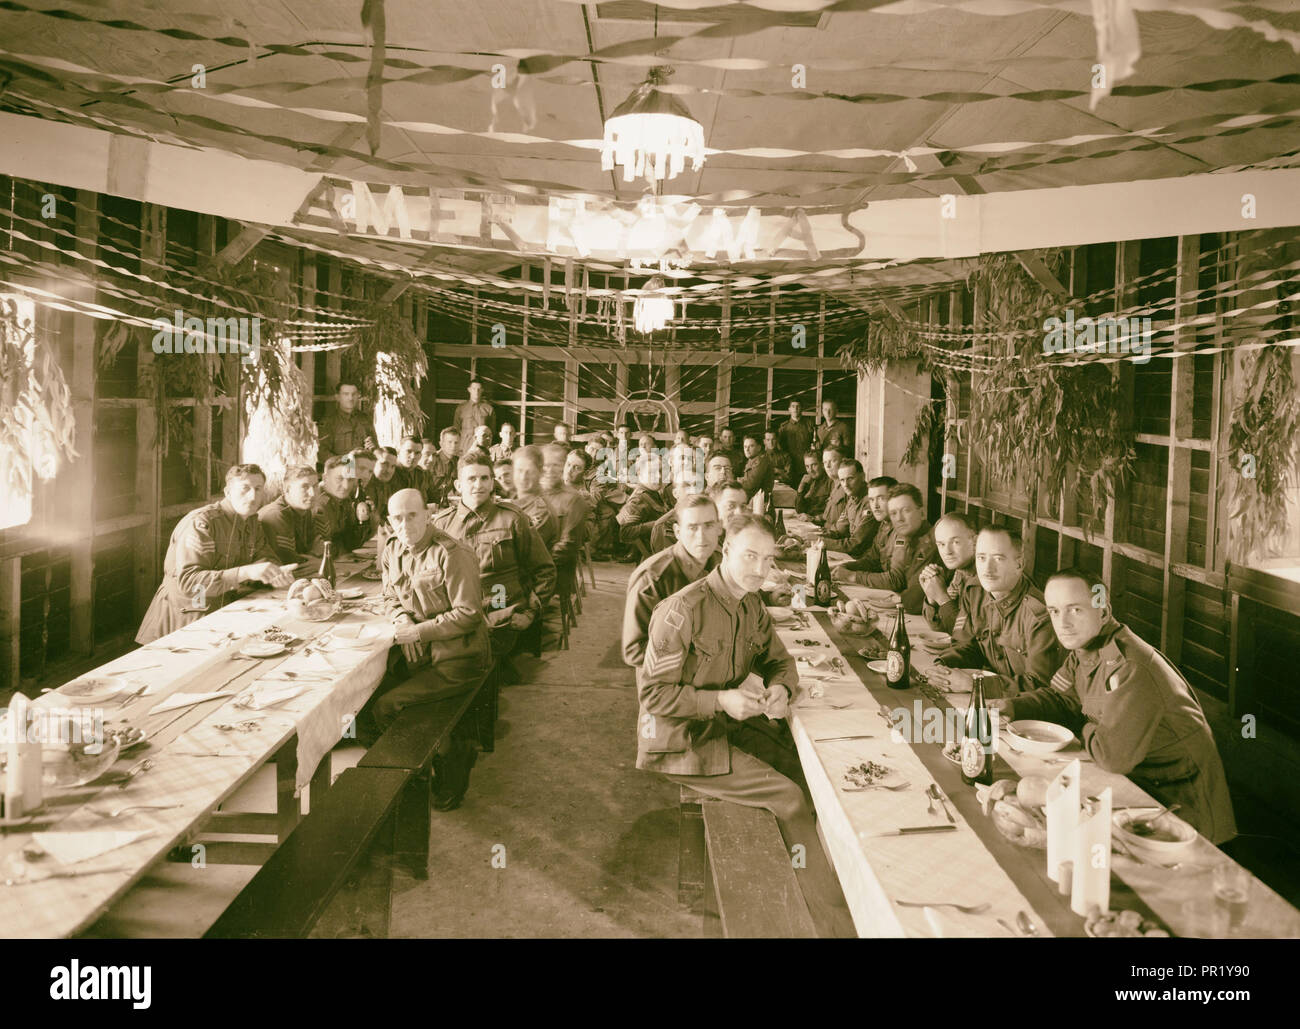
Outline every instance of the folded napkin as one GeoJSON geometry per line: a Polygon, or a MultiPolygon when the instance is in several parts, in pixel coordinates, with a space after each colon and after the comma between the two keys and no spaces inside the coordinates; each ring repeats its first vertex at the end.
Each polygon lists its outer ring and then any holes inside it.
{"type": "Polygon", "coordinates": [[[193,705],[220,697],[230,697],[229,692],[216,691],[201,693],[177,693],[172,695],[151,708],[149,714],[160,713],[193,705]]]}
{"type": "Polygon", "coordinates": [[[153,830],[135,831],[103,831],[33,832],[33,839],[41,849],[61,863],[67,865],[90,859],[134,842],[138,839],[152,834],[153,830]]]}
{"type": "Polygon", "coordinates": [[[303,692],[308,684],[302,682],[285,680],[287,681],[258,682],[244,691],[236,702],[236,706],[245,709],[258,710],[283,703],[303,692]]]}

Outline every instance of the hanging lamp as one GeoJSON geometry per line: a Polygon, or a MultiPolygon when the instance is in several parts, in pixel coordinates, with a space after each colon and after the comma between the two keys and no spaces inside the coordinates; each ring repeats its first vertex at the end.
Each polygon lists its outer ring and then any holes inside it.
{"type": "Polygon", "coordinates": [[[675,177],[683,171],[687,158],[691,159],[693,170],[700,171],[705,159],[703,126],[694,119],[681,101],[660,89],[672,72],[671,68],[660,66],[651,69],[646,79],[605,121],[601,160],[603,170],[612,171],[616,164],[622,167],[624,182],[643,177],[651,183],[675,177]]]}
{"type": "Polygon", "coordinates": [[[661,277],[655,276],[647,284],[645,293],[637,298],[634,304],[634,323],[637,331],[647,334],[663,329],[672,319],[674,312],[674,302],[670,297],[658,291],[663,290],[664,282],[661,277]]]}

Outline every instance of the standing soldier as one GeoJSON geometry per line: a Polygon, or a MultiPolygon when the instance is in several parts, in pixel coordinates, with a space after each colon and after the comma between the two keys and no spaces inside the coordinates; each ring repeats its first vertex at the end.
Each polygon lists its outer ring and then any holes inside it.
{"type": "Polygon", "coordinates": [[[138,643],[147,644],[203,617],[237,598],[241,582],[262,583],[275,587],[287,586],[293,580],[292,569],[279,564],[257,517],[266,476],[256,464],[237,464],[228,469],[223,500],[193,510],[181,518],[172,533],[164,561],[163,578],[135,637],[138,643]]]}
{"type": "Polygon", "coordinates": [[[320,423],[318,431],[319,447],[319,457],[322,461],[332,456],[345,454],[359,447],[371,448],[375,446],[375,435],[372,421],[358,411],[359,391],[355,383],[339,382],[336,394],[337,407],[320,423]]]}
{"type": "Polygon", "coordinates": [[[985,685],[991,697],[1010,697],[1048,685],[1064,659],[1041,593],[1024,572],[1022,540],[1015,530],[1005,526],[985,526],[976,538],[975,567],[983,592],[965,591],[959,599],[959,614],[966,614],[966,629],[960,634],[954,633],[954,644],[939,654],[929,675],[955,692],[968,692],[972,685],[968,669],[986,668],[995,674],[985,677],[985,685]]]}
{"type": "Polygon", "coordinates": [[[314,468],[298,465],[287,470],[283,480],[283,491],[280,497],[259,509],[258,518],[267,542],[281,564],[304,564],[310,561],[316,542],[315,517],[313,511],[319,478],[314,468]]]}
{"type": "Polygon", "coordinates": [[[1076,733],[1101,770],[1127,776],[1164,806],[1180,805],[1179,815],[1217,846],[1236,835],[1235,820],[1224,769],[1206,716],[1190,685],[1164,655],[1114,618],[1108,603],[1096,604],[1107,595],[1103,584],[1078,569],[1062,569],[1048,577],[1044,598],[1055,632],[1068,655],[1048,686],[998,703],[1006,719],[1044,719],[1060,723],[1076,733]]]}
{"type": "Polygon", "coordinates": [[[777,546],[769,523],[750,513],[731,519],[719,567],[660,603],[651,618],[643,663],[637,674],[639,708],[637,768],[658,772],[707,796],[767,809],[777,818],[787,849],[802,848],[807,863],[795,871],[803,897],[820,935],[856,936],[834,874],[820,847],[800,760],[785,718],[798,687],[796,664],[776,634],[758,592],[774,564],[777,546]]]}
{"type": "Polygon", "coordinates": [[[435,527],[472,547],[478,559],[484,608],[492,635],[493,657],[509,655],[516,647],[519,634],[530,627],[554,594],[556,582],[555,567],[548,550],[524,513],[512,503],[493,500],[494,480],[489,456],[481,451],[472,451],[461,458],[456,482],[459,498],[455,504],[434,515],[435,527]]]}
{"type": "Polygon", "coordinates": [[[676,520],[676,542],[642,562],[630,576],[627,589],[622,640],[624,662],[638,669],[643,661],[651,616],[656,606],[663,600],[712,571],[718,563],[717,550],[722,531],[715,502],[705,495],[685,495],[677,501],[673,513],[676,520]]]}
{"type": "Polygon", "coordinates": [[[789,418],[779,426],[776,435],[779,446],[789,455],[792,480],[789,485],[797,485],[798,470],[804,467],[804,457],[809,452],[814,436],[814,430],[807,420],[802,417],[802,405],[798,400],[790,402],[788,410],[789,418]]]}
{"type": "Polygon", "coordinates": [[[462,454],[471,448],[478,426],[485,425],[489,428],[489,442],[495,432],[496,418],[492,405],[483,399],[483,385],[476,380],[470,382],[468,389],[469,399],[456,407],[452,424],[460,435],[462,454]]]}
{"type": "Polygon", "coordinates": [[[848,431],[846,425],[838,416],[838,408],[836,402],[832,400],[824,400],[821,406],[823,417],[817,428],[817,437],[818,445],[824,449],[833,446],[846,447],[848,443],[848,431]]]}
{"type": "MultiPolygon", "coordinates": [[[[389,519],[393,533],[380,553],[379,566],[382,574],[384,611],[395,627],[394,640],[388,654],[387,673],[359,718],[362,729],[382,733],[405,708],[467,693],[482,681],[491,665],[489,636],[483,610],[478,566],[473,550],[432,526],[423,497],[416,490],[406,489],[394,494],[389,503],[389,519]]],[[[469,735],[473,720],[462,719],[447,741],[439,746],[434,761],[434,809],[445,811],[460,807],[477,754],[469,735]]]]}

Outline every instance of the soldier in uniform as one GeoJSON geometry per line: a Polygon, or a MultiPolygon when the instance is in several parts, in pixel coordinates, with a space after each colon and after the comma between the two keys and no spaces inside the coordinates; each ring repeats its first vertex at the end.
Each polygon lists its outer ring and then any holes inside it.
{"type": "Polygon", "coordinates": [[[472,451],[461,458],[457,477],[458,502],[433,516],[437,529],[471,546],[478,558],[484,607],[492,637],[493,657],[508,655],[515,649],[519,633],[529,628],[555,592],[556,581],[554,561],[525,513],[511,502],[493,500],[493,479],[489,455],[481,451],[472,451]]]}
{"type": "Polygon", "coordinates": [[[456,407],[453,419],[453,425],[459,433],[463,453],[471,449],[477,427],[485,424],[489,429],[489,443],[496,426],[496,417],[492,405],[483,399],[483,385],[476,380],[470,383],[468,389],[469,399],[456,407]]]}
{"type": "Polygon", "coordinates": [[[995,674],[984,679],[989,697],[1010,696],[1047,686],[1064,659],[1040,592],[1024,572],[1021,538],[1015,530],[1005,526],[985,526],[976,537],[975,567],[982,591],[965,590],[959,598],[959,615],[966,614],[965,631],[954,633],[954,644],[939,654],[929,675],[958,693],[971,690],[971,676],[963,669],[984,668],[995,674]]]}
{"type": "Polygon", "coordinates": [[[953,512],[943,516],[935,523],[934,532],[936,549],[943,563],[943,568],[933,562],[921,570],[918,581],[925,595],[922,604],[922,613],[931,628],[957,636],[965,629],[964,615],[960,612],[959,598],[968,589],[982,590],[974,568],[976,532],[967,517],[961,513],[953,512]]]}
{"type": "Polygon", "coordinates": [[[571,451],[566,444],[550,443],[543,447],[542,493],[556,520],[558,532],[550,551],[560,574],[567,570],[571,573],[576,567],[579,555],[586,540],[588,522],[591,512],[590,505],[583,493],[568,481],[575,477],[580,482],[585,468],[583,451],[571,451]]]}
{"type": "Polygon", "coordinates": [[[514,495],[514,504],[526,514],[548,550],[555,545],[559,529],[554,511],[542,492],[541,479],[544,462],[541,449],[533,444],[519,449],[512,455],[514,495]]]}
{"type": "Polygon", "coordinates": [[[888,589],[900,594],[906,611],[915,614],[920,613],[924,594],[919,583],[920,571],[937,557],[931,527],[924,516],[922,495],[914,485],[903,483],[889,488],[888,506],[890,533],[885,541],[867,551],[866,556],[838,567],[832,574],[836,581],[853,583],[879,589],[888,589]]]}
{"type": "Polygon", "coordinates": [[[731,480],[709,491],[708,496],[713,500],[718,511],[720,525],[725,528],[734,516],[747,510],[747,498],[743,487],[737,480],[731,480]]]}
{"type": "Polygon", "coordinates": [[[746,462],[743,452],[736,445],[734,432],[729,427],[720,429],[717,448],[711,451],[711,456],[721,455],[727,457],[732,467],[734,477],[742,474],[746,462]]]}
{"type": "Polygon", "coordinates": [[[476,427],[471,445],[471,449],[479,449],[489,452],[492,446],[492,428],[484,423],[476,427]]]}
{"type": "Polygon", "coordinates": [[[1166,657],[1113,617],[1109,604],[1094,606],[1096,598],[1105,596],[1105,588],[1095,578],[1076,569],[1062,569],[1048,577],[1044,599],[1055,632],[1068,654],[1048,686],[998,703],[1007,719],[1044,719],[1061,723],[1081,737],[1084,747],[1102,769],[1128,777],[1163,805],[1180,804],[1179,815],[1217,846],[1236,835],[1235,820],[1224,769],[1208,722],[1191,686],[1166,657]]]}
{"type": "Polygon", "coordinates": [[[745,467],[742,483],[750,500],[760,490],[764,491],[766,497],[770,500],[774,481],[774,473],[770,460],[763,451],[756,437],[747,434],[743,440],[743,451],[745,458],[745,467]]]}
{"type": "Polygon", "coordinates": [[[671,488],[661,483],[661,467],[657,458],[652,453],[639,458],[637,468],[638,484],[615,518],[620,526],[619,536],[620,542],[642,548],[641,553],[648,552],[655,522],[667,511],[674,500],[671,496],[671,488]]]}
{"type": "Polygon", "coordinates": [[[369,525],[358,521],[354,496],[357,484],[354,466],[347,457],[335,455],[327,459],[322,480],[322,491],[316,502],[314,514],[316,538],[314,553],[323,553],[323,542],[331,542],[336,550],[355,550],[366,542],[369,525]]]}
{"type": "Polygon", "coordinates": [[[438,447],[431,439],[422,437],[419,441],[421,449],[418,457],[415,463],[420,468],[427,472],[432,469],[434,460],[438,447]]]}
{"type": "MultiPolygon", "coordinates": [[[[432,525],[422,495],[408,488],[391,496],[388,515],[393,532],[380,553],[384,612],[395,626],[394,643],[388,654],[387,674],[359,717],[359,736],[382,733],[405,708],[466,693],[483,679],[491,665],[489,635],[483,609],[478,563],[472,550],[432,525]]],[[[467,735],[473,728],[464,720],[440,748],[434,761],[436,810],[451,810],[461,805],[477,753],[467,735]]]]}
{"type": "Polygon", "coordinates": [[[828,525],[822,537],[829,549],[849,554],[855,558],[865,558],[876,539],[880,523],[874,516],[869,500],[869,488],[860,462],[855,459],[847,459],[838,464],[837,475],[840,489],[848,499],[843,522],[833,528],[828,525]]]}
{"type": "Polygon", "coordinates": [[[340,382],[336,394],[337,409],[320,422],[318,433],[318,454],[322,461],[332,456],[345,454],[359,447],[375,447],[375,434],[371,420],[356,410],[359,400],[359,389],[354,383],[340,382]]]}
{"type": "Polygon", "coordinates": [[[718,562],[718,544],[723,532],[715,503],[707,496],[695,494],[679,497],[673,512],[676,522],[676,542],[642,562],[633,572],[628,581],[622,640],[624,661],[631,666],[638,669],[643,661],[651,614],[660,602],[714,569],[718,562]]]}
{"type": "Polygon", "coordinates": [[[707,459],[706,470],[706,489],[710,489],[735,479],[735,471],[732,467],[730,459],[724,455],[714,453],[707,459]]]}
{"type": "MultiPolygon", "coordinates": [[[[790,402],[788,410],[789,418],[779,426],[776,433],[778,444],[790,457],[792,476],[796,470],[804,467],[804,459],[812,444],[814,434],[813,427],[802,416],[802,403],[796,400],[790,402]]],[[[790,485],[797,485],[794,481],[790,485]]]]}
{"type": "Polygon", "coordinates": [[[431,486],[429,502],[439,505],[445,504],[452,495],[460,450],[460,436],[454,428],[448,427],[443,429],[439,436],[439,449],[433,453],[427,468],[427,472],[431,486]]]}
{"type": "Polygon", "coordinates": [[[199,507],[182,517],[173,531],[164,561],[163,579],[145,615],[135,640],[144,645],[187,625],[238,598],[240,583],[263,583],[275,587],[287,586],[293,581],[292,569],[281,566],[268,544],[257,515],[266,476],[256,464],[233,465],[226,474],[225,495],[221,501],[199,507]]]}
{"type": "Polygon", "coordinates": [[[397,468],[397,455],[394,447],[383,446],[373,449],[376,462],[373,476],[366,490],[373,504],[380,513],[381,528],[386,521],[385,514],[388,509],[388,502],[391,497],[401,486],[400,479],[396,476],[397,468]]]}
{"type": "Polygon", "coordinates": [[[490,447],[489,453],[495,463],[504,460],[509,460],[512,456],[516,447],[513,423],[503,422],[499,428],[500,442],[490,447]]]}
{"type": "Polygon", "coordinates": [[[763,443],[764,455],[770,463],[773,471],[775,481],[792,486],[797,485],[797,480],[791,483],[792,473],[792,460],[788,452],[778,445],[775,432],[768,430],[764,435],[763,443]]]}
{"type": "Polygon", "coordinates": [[[830,491],[824,509],[815,516],[815,520],[819,520],[825,531],[835,534],[844,531],[841,527],[847,524],[846,513],[848,498],[839,485],[838,469],[845,456],[837,447],[827,447],[822,450],[822,461],[830,486],[830,491]]]}
{"type": "Polygon", "coordinates": [[[841,447],[848,446],[848,431],[846,425],[838,416],[838,410],[836,402],[832,400],[824,400],[821,405],[822,419],[817,426],[816,435],[818,446],[824,449],[834,446],[841,447]]]}
{"type": "Polygon", "coordinates": [[[493,471],[495,483],[494,492],[499,499],[512,500],[514,496],[513,475],[513,461],[511,457],[507,457],[496,460],[493,465],[493,471]]]}
{"type": "Polygon", "coordinates": [[[281,564],[304,564],[310,561],[316,542],[315,518],[313,510],[319,478],[314,468],[298,465],[287,470],[283,480],[283,491],[280,497],[259,509],[258,519],[266,538],[267,543],[281,564]]]}
{"type": "Polygon", "coordinates": [[[660,603],[651,616],[644,658],[637,675],[639,708],[637,768],[658,772],[705,795],[771,811],[778,821],[787,848],[803,847],[807,864],[795,873],[814,923],[822,935],[855,936],[834,875],[821,850],[801,765],[785,717],[798,688],[797,665],[777,636],[757,591],[773,566],[776,553],[774,534],[767,521],[746,512],[731,520],[719,567],[660,603]]]}
{"type": "Polygon", "coordinates": [[[804,454],[803,463],[805,473],[797,488],[795,510],[811,518],[823,515],[830,494],[831,482],[825,473],[818,455],[811,451],[804,454]]]}

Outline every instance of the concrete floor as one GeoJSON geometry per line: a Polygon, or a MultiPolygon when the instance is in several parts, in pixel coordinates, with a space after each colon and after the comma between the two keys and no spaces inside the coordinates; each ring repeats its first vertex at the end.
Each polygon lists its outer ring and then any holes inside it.
{"type": "MultiPolygon", "coordinates": [[[[677,787],[634,767],[636,710],[634,675],[618,658],[625,587],[631,565],[597,564],[597,587],[589,592],[568,650],[518,661],[523,684],[502,689],[496,752],[479,756],[465,803],[455,812],[433,814],[429,880],[418,882],[399,870],[391,875],[391,904],[386,903],[390,878],[368,862],[331,906],[312,935],[328,937],[692,937],[704,936],[702,917],[677,904],[677,787]]],[[[245,865],[194,869],[182,864],[164,866],[151,873],[86,934],[93,937],[194,937],[202,934],[256,870],[245,865]]],[[[226,810],[273,810],[274,774],[268,767],[228,802],[226,810]]],[[[359,748],[339,748],[331,754],[335,775],[360,759],[359,748]]]]}

